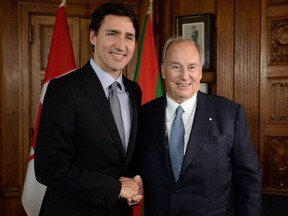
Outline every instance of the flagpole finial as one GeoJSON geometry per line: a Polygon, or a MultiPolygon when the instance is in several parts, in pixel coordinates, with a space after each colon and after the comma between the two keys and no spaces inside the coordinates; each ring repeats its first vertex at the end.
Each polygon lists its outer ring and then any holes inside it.
{"type": "Polygon", "coordinates": [[[62,0],[62,3],[65,7],[66,5],[66,0],[62,0]]]}

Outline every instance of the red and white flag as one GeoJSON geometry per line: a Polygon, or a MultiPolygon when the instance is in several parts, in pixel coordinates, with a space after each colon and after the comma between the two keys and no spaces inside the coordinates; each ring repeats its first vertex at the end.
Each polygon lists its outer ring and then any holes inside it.
{"type": "Polygon", "coordinates": [[[51,44],[47,67],[46,70],[45,78],[41,93],[40,102],[32,141],[29,160],[26,175],[22,196],[22,201],[24,208],[26,212],[29,216],[38,216],[45,191],[47,187],[37,182],[35,175],[34,168],[34,151],[35,147],[39,121],[43,102],[47,87],[51,79],[61,76],[76,69],[76,65],[73,52],[69,29],[66,16],[65,6],[63,2],[62,2],[57,11],[56,19],[51,44]]]}

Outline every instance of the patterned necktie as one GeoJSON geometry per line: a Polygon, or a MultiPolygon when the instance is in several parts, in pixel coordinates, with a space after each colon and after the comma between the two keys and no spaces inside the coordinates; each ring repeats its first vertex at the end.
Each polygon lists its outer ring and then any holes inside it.
{"type": "Polygon", "coordinates": [[[182,115],[184,111],[182,107],[178,106],[176,110],[176,115],[174,120],[172,124],[170,135],[170,141],[169,150],[171,163],[174,176],[176,183],[178,180],[181,169],[182,164],[184,155],[184,135],[185,131],[183,122],[182,117],[182,115]]]}
{"type": "Polygon", "coordinates": [[[124,151],[125,152],[126,152],[125,137],[125,133],[124,128],[123,121],[121,113],[121,108],[119,99],[117,95],[117,88],[119,84],[116,80],[115,83],[114,81],[110,86],[111,92],[110,90],[109,99],[110,107],[116,124],[119,134],[120,135],[124,151]]]}

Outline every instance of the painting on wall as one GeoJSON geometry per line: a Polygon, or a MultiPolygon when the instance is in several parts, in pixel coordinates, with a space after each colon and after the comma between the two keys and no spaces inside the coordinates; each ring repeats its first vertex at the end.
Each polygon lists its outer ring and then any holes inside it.
{"type": "Polygon", "coordinates": [[[177,36],[182,36],[186,38],[190,38],[198,44],[202,49],[204,53],[205,62],[203,67],[203,71],[212,71],[213,69],[213,47],[212,24],[212,14],[198,14],[200,15],[196,15],[176,17],[176,28],[177,36]]]}

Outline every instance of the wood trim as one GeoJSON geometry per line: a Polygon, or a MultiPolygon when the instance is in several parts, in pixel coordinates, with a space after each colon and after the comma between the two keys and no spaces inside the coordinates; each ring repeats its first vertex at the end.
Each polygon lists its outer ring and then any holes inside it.
{"type": "Polygon", "coordinates": [[[19,188],[2,188],[0,191],[0,197],[19,197],[21,194],[21,189],[19,188]]]}

